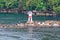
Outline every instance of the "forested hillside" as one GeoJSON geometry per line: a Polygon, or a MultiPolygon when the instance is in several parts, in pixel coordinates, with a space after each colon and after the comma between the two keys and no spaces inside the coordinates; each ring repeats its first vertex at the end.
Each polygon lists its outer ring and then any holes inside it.
{"type": "Polygon", "coordinates": [[[5,8],[20,8],[20,7],[24,9],[25,10],[36,10],[40,11],[45,10],[52,10],[58,13],[60,13],[60,0],[0,0],[0,9],[5,8]]]}
{"type": "Polygon", "coordinates": [[[0,0],[0,8],[4,8],[13,7],[17,7],[18,5],[17,4],[17,0],[0,0]]]}

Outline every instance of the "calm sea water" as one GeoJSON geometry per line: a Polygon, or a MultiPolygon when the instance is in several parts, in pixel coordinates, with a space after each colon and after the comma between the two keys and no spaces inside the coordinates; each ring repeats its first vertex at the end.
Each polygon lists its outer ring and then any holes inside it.
{"type": "Polygon", "coordinates": [[[60,40],[60,28],[31,28],[33,30],[30,30],[30,28],[25,28],[19,29],[5,29],[1,28],[3,29],[0,28],[0,40],[60,40]]]}
{"type": "MultiPolygon", "coordinates": [[[[28,19],[28,15],[20,13],[21,14],[17,14],[7,13],[0,13],[0,23],[5,24],[3,23],[8,24],[17,23],[22,22],[26,22],[28,19]]],[[[55,17],[57,16],[33,16],[33,20],[40,21],[51,20],[55,20],[60,21],[60,16],[55,17]]]]}
{"type": "MultiPolygon", "coordinates": [[[[17,29],[12,29],[0,28],[0,40],[60,40],[60,28],[35,28],[29,27],[31,28],[27,28],[17,29]]],[[[1,13],[0,16],[0,23],[5,24],[10,24],[22,22],[26,22],[27,20],[27,18],[28,16],[24,14],[10,14],[12,13],[9,14],[5,13],[7,14],[1,13]]],[[[33,20],[41,21],[50,20],[55,20],[59,21],[60,20],[59,16],[55,17],[57,16],[51,17],[53,16],[33,16],[33,20]]]]}

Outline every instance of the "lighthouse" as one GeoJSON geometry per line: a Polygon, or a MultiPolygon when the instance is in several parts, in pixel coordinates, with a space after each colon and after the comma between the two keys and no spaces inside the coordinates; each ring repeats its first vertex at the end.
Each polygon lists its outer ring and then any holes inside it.
{"type": "Polygon", "coordinates": [[[28,13],[28,23],[32,23],[33,22],[32,17],[32,12],[30,10],[28,13]]]}

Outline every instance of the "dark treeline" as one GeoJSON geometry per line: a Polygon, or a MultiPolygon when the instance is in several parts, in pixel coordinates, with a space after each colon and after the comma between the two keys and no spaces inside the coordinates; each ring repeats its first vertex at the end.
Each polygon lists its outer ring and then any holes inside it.
{"type": "Polygon", "coordinates": [[[10,9],[13,8],[17,8],[21,10],[31,10],[44,11],[54,11],[56,13],[60,13],[60,0],[0,0],[0,9],[6,8],[10,9]]]}

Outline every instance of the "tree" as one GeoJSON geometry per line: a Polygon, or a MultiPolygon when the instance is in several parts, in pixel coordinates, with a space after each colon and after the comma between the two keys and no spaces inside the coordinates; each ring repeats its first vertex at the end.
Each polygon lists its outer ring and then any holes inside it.
{"type": "Polygon", "coordinates": [[[60,10],[60,6],[59,2],[60,4],[60,0],[48,0],[48,5],[51,7],[49,8],[54,10],[52,11],[59,12],[60,11],[59,8],[60,10]]]}
{"type": "Polygon", "coordinates": [[[7,3],[5,5],[8,7],[6,8],[13,7],[11,6],[15,4],[17,0],[3,0],[7,3]]]}
{"type": "Polygon", "coordinates": [[[43,0],[25,0],[24,2],[23,0],[23,4],[25,1],[25,4],[23,8],[27,10],[42,10],[43,6],[43,0]]]}

